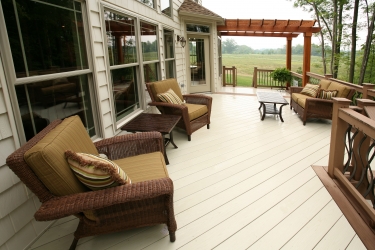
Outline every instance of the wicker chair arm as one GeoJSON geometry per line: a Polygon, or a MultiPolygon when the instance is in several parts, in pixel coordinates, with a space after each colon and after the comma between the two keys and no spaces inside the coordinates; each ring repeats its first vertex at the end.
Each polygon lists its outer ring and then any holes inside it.
{"type": "Polygon", "coordinates": [[[204,95],[192,94],[186,94],[188,95],[183,95],[184,100],[188,103],[195,104],[199,104],[204,105],[211,106],[212,101],[212,97],[204,95]]]}
{"type": "Polygon", "coordinates": [[[168,195],[173,195],[173,181],[169,178],[161,178],[163,179],[158,179],[147,181],[126,185],[119,186],[102,190],[81,193],[60,197],[56,197],[46,202],[44,202],[35,214],[35,219],[39,221],[46,221],[59,219],[68,216],[81,213],[81,212],[89,210],[94,210],[108,207],[114,205],[134,201],[154,198],[159,196],[168,195]]]}
{"type": "Polygon", "coordinates": [[[111,138],[105,139],[94,143],[99,153],[102,153],[107,155],[109,159],[114,160],[142,154],[150,153],[158,151],[164,153],[164,149],[162,135],[158,132],[144,132],[142,133],[128,134],[120,136],[115,136],[111,138]]]}
{"type": "Polygon", "coordinates": [[[322,99],[318,98],[307,98],[306,101],[306,103],[310,103],[321,104],[325,105],[329,104],[333,104],[333,100],[322,99]]]}
{"type": "Polygon", "coordinates": [[[300,93],[302,91],[303,87],[299,87],[291,86],[290,89],[290,94],[295,93],[300,93]]]}

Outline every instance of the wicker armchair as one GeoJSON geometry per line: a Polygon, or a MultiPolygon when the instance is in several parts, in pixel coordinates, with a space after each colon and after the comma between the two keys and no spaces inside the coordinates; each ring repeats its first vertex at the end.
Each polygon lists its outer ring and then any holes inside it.
{"type": "Polygon", "coordinates": [[[161,81],[146,83],[147,89],[152,101],[148,104],[151,106],[156,106],[161,113],[164,114],[178,115],[182,117],[176,126],[186,131],[188,136],[188,140],[191,141],[191,137],[192,133],[204,126],[207,125],[207,129],[209,129],[210,123],[210,119],[212,102],[212,98],[208,96],[204,95],[192,94],[182,95],[181,91],[176,79],[169,79],[161,81]],[[174,104],[163,102],[160,99],[157,95],[165,92],[171,89],[179,96],[181,100],[185,100],[185,105],[174,104]]]}
{"type": "MultiPolygon", "coordinates": [[[[52,193],[24,159],[25,153],[49,134],[60,125],[63,121],[57,120],[52,123],[7,158],[7,164],[30,190],[38,197],[42,204],[34,216],[36,220],[41,221],[54,220],[73,215],[79,218],[79,224],[74,234],[74,239],[69,249],[75,249],[79,239],[84,237],[103,234],[128,229],[159,224],[167,224],[171,243],[175,241],[175,232],[177,228],[173,208],[173,183],[166,172],[166,177],[150,179],[150,173],[154,170],[148,171],[148,180],[143,181],[134,177],[134,171],[128,174],[129,177],[137,179],[130,184],[94,191],[89,190],[82,192],[59,196],[52,193]],[[90,219],[85,213],[90,210],[95,217],[90,219]]],[[[160,160],[165,166],[162,154],[164,149],[161,135],[156,132],[149,132],[121,136],[117,136],[94,143],[98,152],[107,154],[108,158],[115,161],[121,161],[128,157],[160,151],[161,153],[160,160]]],[[[153,169],[160,163],[156,163],[148,167],[153,169]]]]}
{"type": "MultiPolygon", "coordinates": [[[[298,113],[304,125],[306,124],[307,119],[311,118],[332,119],[333,100],[329,100],[317,98],[306,96],[300,93],[304,87],[290,87],[290,109],[293,108],[296,113],[298,113]]],[[[330,90],[329,89],[330,86],[332,90],[342,89],[339,93],[343,95],[336,96],[349,99],[350,101],[355,93],[355,89],[345,85],[325,80],[320,81],[321,88],[330,90]]]]}

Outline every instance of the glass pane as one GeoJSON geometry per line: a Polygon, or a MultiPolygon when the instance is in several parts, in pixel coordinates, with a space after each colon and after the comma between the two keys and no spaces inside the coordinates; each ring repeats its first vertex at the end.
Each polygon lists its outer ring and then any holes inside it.
{"type": "Polygon", "coordinates": [[[165,57],[166,59],[170,58],[174,58],[174,45],[173,32],[168,30],[164,30],[164,41],[165,53],[165,57]]]}
{"type": "Polygon", "coordinates": [[[157,60],[158,58],[158,49],[157,51],[158,46],[157,39],[156,26],[149,24],[145,23],[141,23],[141,38],[142,46],[143,60],[146,61],[150,61],[157,60]]]}
{"type": "Polygon", "coordinates": [[[94,136],[96,134],[94,126],[94,122],[88,83],[87,75],[83,75],[81,76],[77,76],[65,78],[61,78],[47,81],[39,82],[26,85],[19,85],[15,87],[21,114],[25,135],[27,140],[31,139],[34,135],[40,131],[52,121],[58,119],[62,119],[70,116],[79,115],[90,136],[94,136]]]}
{"type": "Polygon", "coordinates": [[[158,71],[158,64],[156,63],[152,63],[154,64],[148,64],[144,65],[144,78],[146,83],[151,82],[157,81],[159,80],[158,71]]]}
{"type": "Polygon", "coordinates": [[[192,85],[205,84],[205,67],[204,46],[204,39],[189,38],[190,60],[190,65],[191,83],[192,85]]]}
{"type": "Polygon", "coordinates": [[[143,3],[152,8],[154,8],[154,0],[137,0],[143,3]]]}
{"type": "Polygon", "coordinates": [[[133,63],[137,62],[136,46],[135,31],[135,20],[131,18],[126,16],[113,13],[109,11],[104,11],[106,27],[107,42],[109,59],[111,66],[124,64],[133,63]]]}
{"type": "Polygon", "coordinates": [[[165,15],[171,16],[172,12],[171,11],[171,7],[170,0],[161,0],[161,9],[162,13],[167,14],[165,15]]]}
{"type": "Polygon", "coordinates": [[[194,32],[208,33],[210,32],[209,30],[209,26],[202,25],[188,24],[187,25],[187,31],[194,32]]]}
{"type": "Polygon", "coordinates": [[[167,79],[170,78],[175,78],[174,69],[174,63],[175,61],[173,60],[171,61],[165,61],[166,79],[167,77],[167,79]]]}
{"type": "Polygon", "coordinates": [[[3,0],[2,4],[16,73],[17,78],[23,77],[86,69],[88,68],[83,22],[81,8],[81,4],[70,0],[61,1],[61,0],[38,1],[22,0],[3,0]],[[19,27],[17,24],[18,17],[19,27]]]}
{"type": "Polygon", "coordinates": [[[113,70],[111,70],[111,73],[113,85],[113,93],[115,106],[116,116],[116,120],[118,121],[134,111],[136,109],[140,107],[138,98],[138,94],[136,78],[136,67],[127,67],[129,68],[124,68],[113,70]]]}

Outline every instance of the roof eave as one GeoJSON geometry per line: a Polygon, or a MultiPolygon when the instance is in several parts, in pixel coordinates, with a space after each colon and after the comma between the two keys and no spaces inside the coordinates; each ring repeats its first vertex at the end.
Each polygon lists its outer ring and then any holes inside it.
{"type": "Polygon", "coordinates": [[[225,19],[220,17],[217,17],[206,15],[194,13],[189,12],[181,10],[180,12],[179,10],[179,15],[183,17],[189,17],[207,19],[214,21],[216,21],[216,23],[220,25],[224,25],[225,23],[225,19]]]}

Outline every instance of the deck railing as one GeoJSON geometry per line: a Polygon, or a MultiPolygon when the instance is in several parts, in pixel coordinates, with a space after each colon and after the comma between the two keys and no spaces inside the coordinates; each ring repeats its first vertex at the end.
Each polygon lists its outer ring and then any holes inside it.
{"type": "Polygon", "coordinates": [[[361,114],[349,107],[351,101],[343,98],[335,98],[333,107],[333,111],[330,148],[329,159],[328,172],[331,178],[336,179],[338,185],[370,228],[375,229],[374,173],[373,160],[375,156],[375,121],[365,116],[365,111],[364,107],[375,106],[375,101],[364,99],[358,99],[358,106],[363,110],[361,114]]]}
{"type": "Polygon", "coordinates": [[[224,66],[223,67],[223,78],[222,76],[223,82],[223,86],[230,85],[232,85],[234,88],[237,84],[237,68],[234,66],[231,67],[233,68],[228,68],[224,66]]]}
{"type": "Polygon", "coordinates": [[[285,83],[273,80],[271,76],[271,74],[273,71],[274,70],[263,69],[259,69],[256,67],[254,67],[253,78],[253,86],[254,88],[261,87],[280,88],[286,88],[286,87],[285,83]]]}

